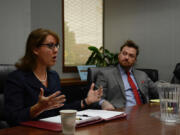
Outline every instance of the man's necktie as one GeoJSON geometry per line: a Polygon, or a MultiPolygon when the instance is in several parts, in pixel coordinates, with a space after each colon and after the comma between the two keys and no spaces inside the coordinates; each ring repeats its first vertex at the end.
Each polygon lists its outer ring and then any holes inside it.
{"type": "Polygon", "coordinates": [[[135,100],[136,98],[136,102],[139,106],[141,103],[141,101],[140,96],[138,92],[137,88],[130,75],[130,73],[128,70],[127,75],[128,77],[128,81],[131,87],[134,94],[135,100]]]}

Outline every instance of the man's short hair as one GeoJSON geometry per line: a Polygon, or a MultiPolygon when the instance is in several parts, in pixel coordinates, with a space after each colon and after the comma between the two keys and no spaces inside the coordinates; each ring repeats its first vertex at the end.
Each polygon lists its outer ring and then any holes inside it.
{"type": "Polygon", "coordinates": [[[139,54],[139,48],[137,44],[135,44],[132,40],[128,40],[121,46],[120,50],[121,52],[123,48],[127,46],[128,47],[130,47],[136,49],[136,56],[140,55],[139,54]]]}

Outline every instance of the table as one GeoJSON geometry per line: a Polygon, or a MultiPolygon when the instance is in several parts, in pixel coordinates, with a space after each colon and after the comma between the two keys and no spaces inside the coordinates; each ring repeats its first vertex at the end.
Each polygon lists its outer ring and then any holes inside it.
{"type": "MultiPolygon", "coordinates": [[[[151,113],[159,111],[159,104],[147,104],[145,105],[135,106],[130,108],[126,108],[126,110],[128,114],[126,118],[122,119],[118,119],[110,121],[99,123],[92,125],[87,126],[85,127],[77,128],[75,135],[180,135],[180,124],[169,125],[169,124],[161,122],[160,120],[149,115],[151,114],[151,113]]],[[[16,126],[18,127],[9,128],[0,130],[0,135],[63,135],[62,132],[56,132],[40,129],[23,126],[16,126]]]]}

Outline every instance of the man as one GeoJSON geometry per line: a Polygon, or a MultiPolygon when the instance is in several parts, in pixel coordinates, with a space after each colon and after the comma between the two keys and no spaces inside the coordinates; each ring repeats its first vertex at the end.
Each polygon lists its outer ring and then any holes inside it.
{"type": "Polygon", "coordinates": [[[139,53],[139,48],[133,41],[129,40],[124,43],[124,45],[120,48],[120,52],[118,56],[119,64],[115,67],[110,68],[108,69],[104,72],[100,71],[99,75],[98,73],[96,84],[99,86],[101,85],[103,88],[103,97],[101,101],[98,103],[100,104],[102,109],[113,110],[111,109],[119,108],[127,106],[132,106],[138,104],[143,104],[149,102],[149,94],[151,94],[158,96],[156,84],[147,76],[147,74],[142,71],[137,70],[133,68],[134,65],[137,59],[137,57],[139,53]]]}

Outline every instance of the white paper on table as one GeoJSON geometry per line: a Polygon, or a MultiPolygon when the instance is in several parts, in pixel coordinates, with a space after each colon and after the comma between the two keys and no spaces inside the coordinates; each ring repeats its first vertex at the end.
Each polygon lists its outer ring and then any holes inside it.
{"type": "Polygon", "coordinates": [[[101,117],[101,118],[106,120],[107,119],[113,118],[113,117],[124,114],[124,112],[115,111],[101,110],[88,109],[86,110],[85,110],[77,112],[77,115],[87,115],[92,117],[97,116],[101,117]]]}
{"type": "MultiPolygon", "coordinates": [[[[78,116],[77,114],[76,119],[76,124],[79,124],[88,122],[98,120],[102,118],[98,116],[89,117],[79,116],[78,116]]],[[[40,121],[50,122],[55,123],[61,123],[61,116],[59,115],[57,116],[50,117],[48,118],[40,119],[40,121]]]]}
{"type": "MultiPolygon", "coordinates": [[[[77,112],[76,117],[76,123],[78,124],[87,122],[96,120],[101,119],[107,120],[120,115],[125,114],[124,112],[114,111],[101,110],[87,109],[88,110],[79,111],[77,112]],[[79,119],[81,120],[78,120],[79,119]]],[[[59,115],[55,116],[47,118],[41,119],[40,121],[50,122],[57,123],[61,123],[61,117],[62,116],[59,115]]]]}

